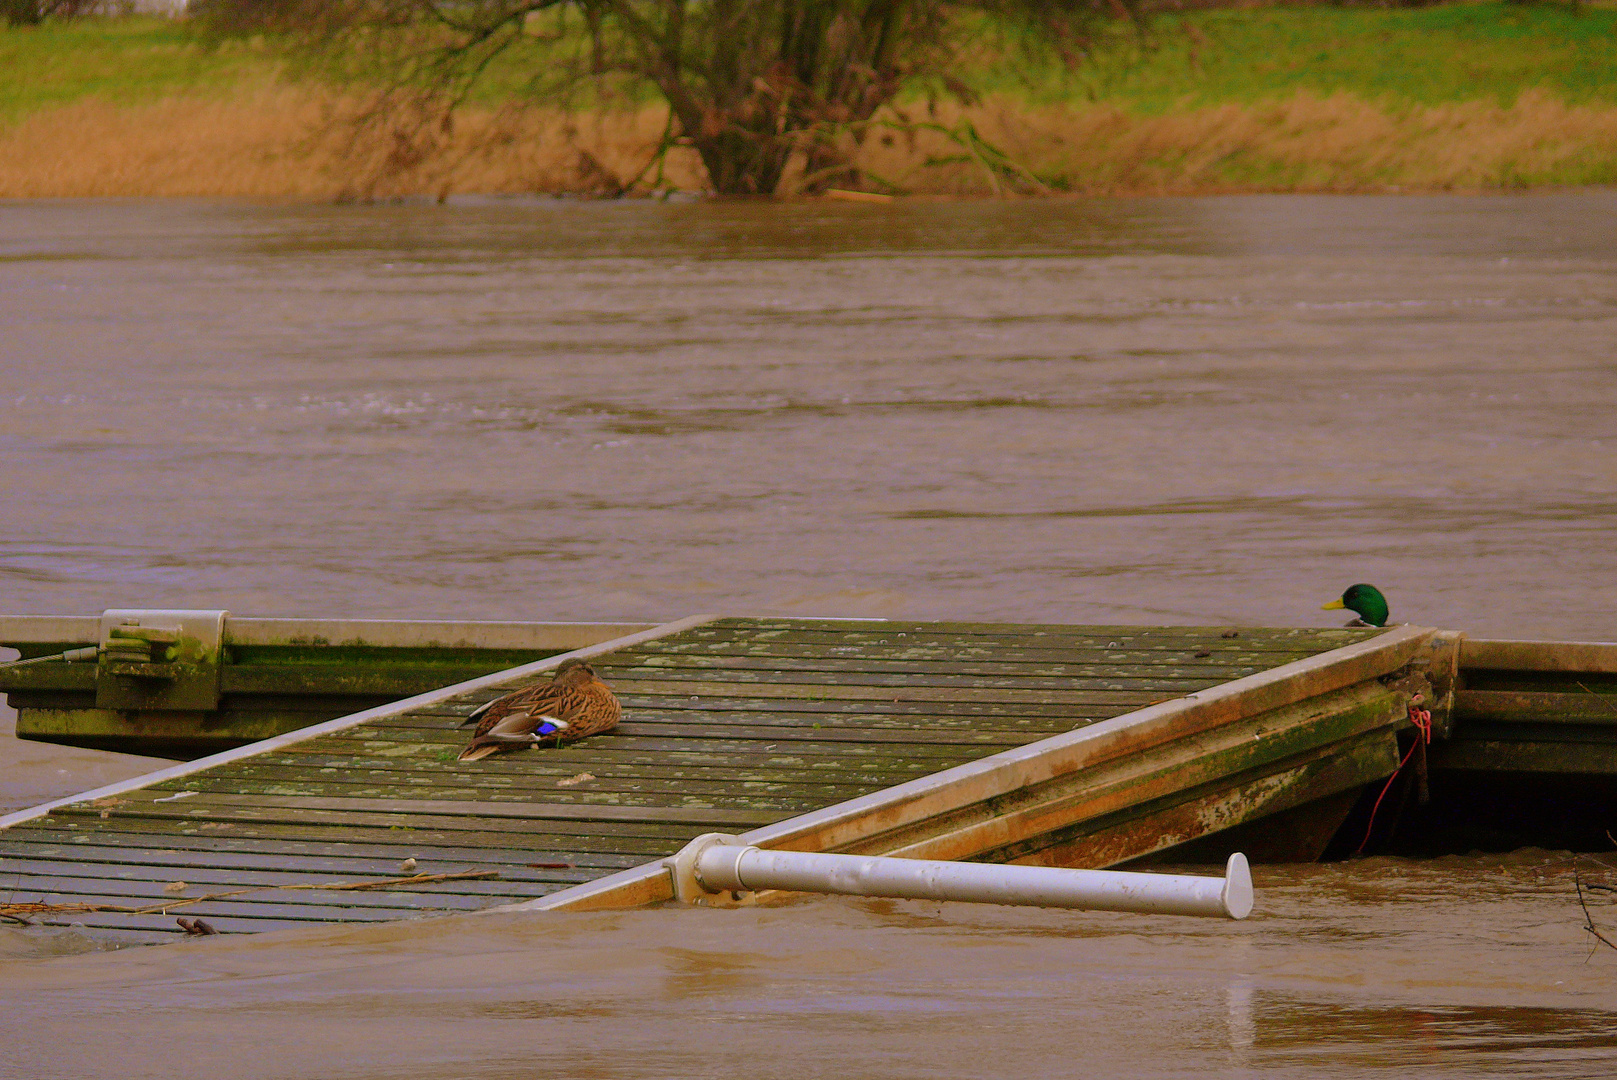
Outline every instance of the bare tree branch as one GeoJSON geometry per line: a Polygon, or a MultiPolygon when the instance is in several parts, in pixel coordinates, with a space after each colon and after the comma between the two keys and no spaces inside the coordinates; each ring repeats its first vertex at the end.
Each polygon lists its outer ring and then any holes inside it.
{"type": "MultiPolygon", "coordinates": [[[[1576,863],[1574,863],[1574,870],[1575,884],[1578,900],[1584,916],[1584,929],[1600,942],[1617,951],[1617,945],[1608,938],[1595,926],[1584,895],[1584,886],[1576,863]]],[[[1601,888],[1610,891],[1617,891],[1608,887],[1592,885],[1588,888],[1601,888]]]]}

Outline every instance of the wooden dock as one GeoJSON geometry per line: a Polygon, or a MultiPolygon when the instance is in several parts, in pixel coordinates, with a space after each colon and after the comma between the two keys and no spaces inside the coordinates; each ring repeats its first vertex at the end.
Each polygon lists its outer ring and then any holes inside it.
{"type": "Polygon", "coordinates": [[[508,905],[579,909],[657,902],[672,895],[660,861],[700,832],[738,833],[759,846],[1100,867],[1227,836],[1282,858],[1315,858],[1366,785],[1395,772],[1410,693],[1420,692],[1447,724],[1459,661],[1459,636],[1411,626],[1379,630],[1116,627],[697,617],[644,630],[241,747],[0,819],[0,886],[13,912],[34,922],[153,939],[177,933],[176,916],[200,917],[222,932],[254,932],[315,924],[387,920],[508,905]],[[566,748],[527,751],[460,765],[461,720],[480,703],[534,681],[567,656],[586,656],[621,697],[626,715],[618,730],[566,748]],[[412,874],[484,876],[370,886],[412,874]]]}
{"type": "MultiPolygon", "coordinates": [[[[457,622],[230,618],[224,627],[219,658],[204,700],[177,703],[122,692],[101,663],[42,664],[0,671],[0,686],[19,713],[17,729],[20,738],[152,756],[194,759],[650,628],[644,624],[457,622]]],[[[29,659],[101,643],[104,617],[35,617],[0,618],[0,640],[29,659]]]]}

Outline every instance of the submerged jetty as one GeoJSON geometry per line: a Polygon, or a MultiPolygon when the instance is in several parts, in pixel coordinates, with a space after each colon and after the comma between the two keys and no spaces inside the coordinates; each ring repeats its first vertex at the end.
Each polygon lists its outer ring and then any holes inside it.
{"type": "Polygon", "coordinates": [[[675,895],[667,860],[699,834],[724,832],[758,848],[1086,868],[1220,860],[1238,848],[1258,862],[1314,860],[1330,850],[1393,850],[1537,827],[1561,829],[1574,845],[1597,835],[1617,776],[1617,645],[1484,641],[1428,627],[1333,629],[1047,625],[698,616],[662,625],[330,622],[236,619],[223,612],[114,612],[96,618],[0,618],[0,642],[39,662],[0,670],[23,737],[196,760],[0,818],[0,916],[135,938],[164,940],[198,917],[220,932],[250,932],[503,907],[583,910],[655,903],[675,895]],[[569,745],[458,763],[466,717],[488,700],[539,681],[568,657],[586,658],[620,698],[625,718],[615,730],[569,745]]]}

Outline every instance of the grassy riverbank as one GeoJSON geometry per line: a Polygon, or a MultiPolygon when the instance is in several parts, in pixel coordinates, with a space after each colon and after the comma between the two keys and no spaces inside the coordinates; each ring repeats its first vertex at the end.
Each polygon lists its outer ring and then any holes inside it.
{"type": "MultiPolygon", "coordinates": [[[[1425,190],[1617,183],[1617,9],[1471,2],[1422,9],[1268,8],[1160,15],[1145,45],[1124,41],[1075,74],[1031,65],[989,37],[974,81],[987,95],[971,109],[948,105],[927,116],[937,128],[871,140],[862,157],[877,186],[921,194],[983,194],[1001,185],[1083,192],[1176,192],[1250,190],[1425,190]],[[967,123],[1034,178],[989,173],[956,139],[967,123]]],[[[398,151],[404,116],[356,138],[349,122],[360,96],[307,79],[289,80],[275,41],[202,42],[183,24],[151,19],[97,19],[0,32],[0,196],[213,194],[310,197],[611,189],[637,174],[662,125],[655,106],[582,115],[515,107],[490,95],[476,104],[450,138],[432,138],[398,151]]],[[[675,152],[661,180],[668,187],[699,188],[703,179],[694,159],[675,152]]],[[[927,111],[918,95],[905,106],[914,117],[927,111]]]]}

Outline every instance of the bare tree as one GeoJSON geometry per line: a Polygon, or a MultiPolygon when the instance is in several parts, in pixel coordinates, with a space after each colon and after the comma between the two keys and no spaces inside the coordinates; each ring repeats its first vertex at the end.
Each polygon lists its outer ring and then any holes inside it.
{"type": "Polygon", "coordinates": [[[878,121],[878,112],[909,85],[970,100],[971,90],[956,68],[989,26],[1024,46],[1032,42],[1074,63],[1081,59],[1102,25],[1118,19],[1137,20],[1139,0],[213,0],[217,13],[234,5],[272,4],[277,21],[300,27],[332,55],[365,52],[394,86],[429,90],[454,106],[496,67],[507,74],[515,61],[532,75],[525,90],[541,99],[581,85],[633,94],[652,88],[669,105],[669,128],[658,153],[675,144],[692,146],[701,157],[715,191],[733,196],[775,193],[795,153],[800,155],[805,190],[860,183],[851,155],[878,121]]]}

